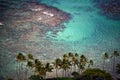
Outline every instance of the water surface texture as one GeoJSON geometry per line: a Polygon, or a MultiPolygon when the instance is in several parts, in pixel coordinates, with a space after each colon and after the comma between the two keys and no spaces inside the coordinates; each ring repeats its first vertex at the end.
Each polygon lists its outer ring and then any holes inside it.
{"type": "MultiPolygon", "coordinates": [[[[59,0],[53,1],[55,0],[41,0],[42,3],[45,3],[49,5],[54,6],[58,8],[71,14],[72,15],[72,19],[67,23],[65,24],[66,28],[61,33],[61,31],[57,33],[58,34],[54,36],[56,37],[52,37],[52,32],[48,32],[48,36],[54,39],[58,42],[61,41],[67,43],[73,43],[73,46],[72,44],[70,45],[75,47],[73,48],[79,48],[79,49],[83,48],[87,49],[85,50],[83,49],[81,49],[85,51],[89,48],[94,49],[94,48],[99,50],[102,51],[110,49],[118,49],[120,48],[119,44],[120,46],[119,40],[120,42],[120,10],[118,10],[120,2],[119,0],[114,1],[112,0],[99,0],[101,1],[93,0],[59,0]],[[112,10],[112,5],[115,8],[113,9],[112,10]],[[107,5],[109,6],[106,6],[107,5]],[[117,10],[119,11],[116,11],[117,10]]],[[[93,52],[95,51],[97,50],[93,50],[93,52]]]]}
{"type": "MultiPolygon", "coordinates": [[[[23,0],[17,1],[18,0],[13,0],[9,1],[5,0],[1,0],[0,3],[0,53],[0,65],[1,73],[0,78],[2,74],[3,75],[5,76],[8,74],[13,74],[14,67],[17,66],[12,62],[15,62],[15,57],[17,53],[22,52],[26,54],[27,53],[32,53],[41,60],[44,61],[49,60],[49,61],[61,56],[66,53],[71,52],[81,54],[85,54],[86,56],[90,56],[91,60],[93,57],[97,63],[101,64],[101,57],[103,53],[108,52],[108,54],[112,54],[114,50],[116,50],[120,51],[120,0],[40,0],[36,3],[42,4],[40,3],[43,3],[47,5],[55,7],[69,14],[70,14],[71,18],[67,22],[60,24],[65,28],[55,28],[49,29],[49,28],[38,23],[28,23],[28,22],[20,24],[20,25],[16,24],[14,24],[18,26],[13,26],[10,21],[13,21],[19,17],[20,20],[21,18],[20,16],[25,15],[29,15],[29,12],[21,13],[16,13],[15,16],[20,14],[21,15],[19,16],[15,17],[11,16],[15,11],[13,9],[13,13],[10,9],[11,12],[9,12],[9,8],[15,9],[17,11],[21,6],[22,5],[20,1],[25,1],[23,0]],[[4,8],[2,11],[1,7],[5,7],[5,11],[4,8]],[[6,14],[10,14],[8,15],[6,17],[6,14]],[[6,18],[6,20],[3,19],[6,18]]],[[[36,0],[25,0],[26,1],[38,1],[36,0]]],[[[36,19],[38,18],[37,16],[36,19]]]]}

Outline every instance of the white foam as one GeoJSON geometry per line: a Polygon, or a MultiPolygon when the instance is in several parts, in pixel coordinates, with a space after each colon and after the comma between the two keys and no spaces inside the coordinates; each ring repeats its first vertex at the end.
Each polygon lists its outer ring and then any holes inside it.
{"type": "Polygon", "coordinates": [[[43,14],[53,17],[54,15],[54,14],[46,12],[43,12],[43,14]]]}
{"type": "Polygon", "coordinates": [[[43,9],[40,8],[36,8],[38,9],[30,9],[33,11],[41,11],[43,9]]]}
{"type": "Polygon", "coordinates": [[[0,25],[2,25],[4,24],[0,22],[0,25]]]}

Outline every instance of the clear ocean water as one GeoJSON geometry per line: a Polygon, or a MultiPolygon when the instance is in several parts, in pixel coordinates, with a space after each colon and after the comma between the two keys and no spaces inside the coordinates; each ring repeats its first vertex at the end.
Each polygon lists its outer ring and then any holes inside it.
{"type": "MultiPolygon", "coordinates": [[[[51,41],[54,39],[54,41],[52,42],[58,42],[56,43],[62,42],[66,44],[68,44],[72,46],[71,49],[72,51],[85,52],[94,52],[98,53],[111,50],[118,49],[119,51],[120,47],[120,20],[117,20],[107,17],[106,14],[102,14],[103,12],[103,10],[102,9],[98,7],[101,3],[104,4],[106,4],[112,1],[102,0],[98,2],[99,1],[93,0],[41,0],[40,3],[44,3],[49,5],[52,6],[56,7],[62,10],[71,14],[72,18],[68,23],[64,23],[65,27],[64,31],[61,32],[61,31],[57,33],[54,38],[51,36],[50,32],[47,33],[49,33],[48,36],[52,38],[51,41]],[[92,51],[89,51],[90,50],[92,51]]],[[[119,17],[120,17],[120,16],[116,16],[119,17]]]]}
{"type": "MultiPolygon", "coordinates": [[[[113,9],[112,11],[110,7],[114,5],[118,7],[113,7],[115,8],[120,8],[119,6],[120,4],[120,0],[39,0],[39,3],[44,3],[48,5],[53,6],[63,11],[71,14],[71,18],[68,22],[64,23],[65,28],[63,29],[65,30],[61,30],[56,34],[52,34],[53,32],[52,31],[48,31],[45,36],[42,37],[38,35],[40,35],[41,34],[36,31],[32,32],[33,35],[29,34],[29,33],[34,28],[32,28],[27,32],[24,28],[29,28],[29,26],[33,27],[32,24],[26,25],[28,24],[24,24],[23,28],[23,32],[21,32],[21,30],[18,30],[18,31],[10,26],[8,27],[3,27],[11,34],[6,35],[4,32],[0,34],[0,61],[0,66],[1,72],[0,77],[3,76],[10,74],[14,75],[12,71],[15,71],[16,64],[14,63],[17,52],[29,53],[29,51],[31,52],[41,60],[53,60],[53,59],[61,56],[66,53],[71,52],[80,54],[84,54],[90,57],[89,58],[89,59],[93,59],[95,64],[97,63],[98,67],[102,67],[102,54],[106,52],[109,54],[113,53],[113,51],[117,49],[120,53],[120,11],[115,9],[115,11],[119,12],[115,14],[113,9]],[[25,40],[27,41],[23,41],[18,37],[21,35],[26,35],[23,33],[24,32],[29,35],[29,36],[33,38],[33,41],[25,40]],[[106,8],[109,10],[113,13],[106,12],[106,14],[102,6],[100,5],[106,5],[110,6],[106,8]]],[[[21,1],[25,2],[22,0],[20,1],[15,1],[16,6],[12,6],[12,8],[16,8],[20,7],[21,3],[21,1]]],[[[7,2],[5,5],[8,9],[11,5],[10,1],[5,0],[7,2]]],[[[1,20],[2,15],[3,16],[6,11],[2,13],[0,11],[0,22],[1,20]]],[[[0,2],[0,7],[2,3],[3,6],[4,5],[4,0],[0,2]]],[[[13,5],[15,0],[10,0],[13,1],[13,5]]],[[[120,62],[119,58],[117,62],[120,62]]],[[[18,28],[21,26],[17,26],[18,28]]],[[[1,30],[2,32],[2,28],[0,28],[1,30]]],[[[29,0],[24,0],[26,1],[28,1],[29,0]]],[[[110,67],[112,66],[107,66],[110,67]]]]}

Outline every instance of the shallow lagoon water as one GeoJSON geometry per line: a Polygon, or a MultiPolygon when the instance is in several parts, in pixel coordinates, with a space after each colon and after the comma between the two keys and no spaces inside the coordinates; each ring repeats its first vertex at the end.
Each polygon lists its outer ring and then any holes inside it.
{"type": "MultiPolygon", "coordinates": [[[[62,43],[68,44],[72,46],[71,49],[73,51],[84,52],[88,52],[85,50],[91,50],[91,52],[98,53],[102,53],[102,52],[116,49],[120,50],[120,20],[117,20],[111,19],[104,14],[100,14],[104,11],[95,5],[99,5],[102,1],[100,3],[95,2],[95,0],[55,0],[57,1],[51,0],[41,0],[41,3],[45,3],[51,6],[52,6],[56,7],[62,10],[71,14],[72,18],[69,22],[64,24],[66,28],[61,32],[61,31],[56,34],[58,35],[54,35],[55,37],[51,37],[53,36],[52,32],[48,32],[48,36],[53,39],[51,39],[51,41],[60,42],[64,42],[62,43]]],[[[103,3],[105,2],[104,0],[103,3]]]]}
{"type": "Polygon", "coordinates": [[[50,5],[54,5],[54,6],[59,8],[63,10],[64,11],[65,11],[71,14],[72,19],[67,23],[64,24],[66,27],[63,32],[58,32],[56,36],[56,39],[59,41],[78,41],[82,40],[82,39],[87,37],[91,35],[91,34],[94,30],[94,26],[95,26],[92,21],[93,18],[90,17],[92,17],[91,15],[97,14],[95,13],[90,13],[89,10],[87,14],[85,10],[84,12],[85,9],[90,8],[91,8],[90,4],[87,4],[84,2],[81,3],[80,1],[76,1],[76,2],[71,0],[69,3],[67,0],[65,1],[58,2],[61,4],[55,4],[57,5],[53,4],[50,5]],[[88,28],[89,26],[89,30],[88,28]]]}

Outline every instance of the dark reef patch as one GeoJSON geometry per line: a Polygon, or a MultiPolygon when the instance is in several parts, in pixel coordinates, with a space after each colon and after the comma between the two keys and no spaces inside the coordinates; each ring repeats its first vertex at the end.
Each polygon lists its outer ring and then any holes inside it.
{"type": "Polygon", "coordinates": [[[104,15],[108,18],[115,20],[120,20],[120,0],[98,0],[100,1],[96,0],[92,0],[96,3],[95,7],[96,6],[102,10],[103,11],[99,13],[102,15],[104,15]]]}

